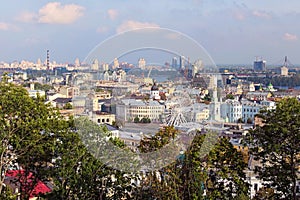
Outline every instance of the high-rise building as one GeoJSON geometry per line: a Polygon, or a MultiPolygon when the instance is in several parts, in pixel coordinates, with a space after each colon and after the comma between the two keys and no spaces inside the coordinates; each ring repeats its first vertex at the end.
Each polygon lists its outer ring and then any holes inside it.
{"type": "Polygon", "coordinates": [[[203,64],[202,60],[198,59],[200,60],[195,61],[193,65],[192,74],[193,77],[195,77],[195,74],[199,72],[199,71],[203,69],[203,64]]]}
{"type": "Polygon", "coordinates": [[[285,60],[283,66],[280,68],[281,72],[281,76],[288,76],[288,70],[289,72],[288,65],[288,61],[287,56],[285,56],[285,60]]]}
{"type": "Polygon", "coordinates": [[[281,72],[281,76],[288,76],[288,73],[289,69],[285,66],[283,66],[280,68],[281,72]]]}
{"type": "Polygon", "coordinates": [[[109,64],[105,63],[103,64],[102,65],[102,71],[108,71],[109,69],[109,64]]]}
{"type": "Polygon", "coordinates": [[[144,70],[146,66],[146,62],[144,58],[140,58],[138,61],[138,67],[143,70],[144,70]]]}
{"type": "Polygon", "coordinates": [[[79,58],[76,58],[75,61],[75,67],[79,67],[80,66],[80,62],[79,58]]]}
{"type": "Polygon", "coordinates": [[[265,71],[266,69],[266,61],[265,61],[261,59],[259,60],[255,60],[254,63],[253,67],[255,71],[265,71]]]}
{"type": "Polygon", "coordinates": [[[113,69],[119,68],[119,62],[117,58],[115,58],[113,62],[113,69]]]}
{"type": "Polygon", "coordinates": [[[180,69],[184,70],[185,68],[185,57],[184,56],[180,56],[180,69]]]}
{"type": "Polygon", "coordinates": [[[172,62],[172,67],[176,69],[177,69],[178,65],[178,62],[177,57],[173,57],[172,62]]]}
{"type": "Polygon", "coordinates": [[[91,69],[96,71],[99,70],[99,63],[97,59],[95,59],[92,64],[91,69]]]}

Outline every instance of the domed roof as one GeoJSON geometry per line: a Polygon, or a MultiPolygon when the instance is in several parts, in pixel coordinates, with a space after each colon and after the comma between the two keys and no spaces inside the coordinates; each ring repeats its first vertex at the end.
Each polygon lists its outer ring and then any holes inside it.
{"type": "Polygon", "coordinates": [[[154,84],[151,88],[151,91],[158,91],[159,89],[156,84],[155,82],[154,84]]]}

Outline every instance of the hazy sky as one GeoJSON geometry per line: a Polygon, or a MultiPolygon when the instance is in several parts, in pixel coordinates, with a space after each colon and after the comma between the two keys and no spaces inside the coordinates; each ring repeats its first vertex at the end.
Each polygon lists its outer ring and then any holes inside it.
{"type": "Polygon", "coordinates": [[[39,57],[44,61],[47,48],[51,53],[51,59],[56,61],[73,63],[77,57],[82,61],[92,49],[107,38],[121,32],[135,28],[154,26],[176,30],[192,37],[206,49],[217,64],[251,64],[256,56],[262,57],[270,64],[280,64],[286,54],[292,64],[300,63],[300,0],[239,0],[235,1],[231,0],[113,0],[109,1],[99,0],[67,0],[58,2],[42,0],[28,0],[24,1],[14,0],[1,2],[0,25],[0,61],[11,62],[15,60],[25,60],[36,61],[39,57]]]}

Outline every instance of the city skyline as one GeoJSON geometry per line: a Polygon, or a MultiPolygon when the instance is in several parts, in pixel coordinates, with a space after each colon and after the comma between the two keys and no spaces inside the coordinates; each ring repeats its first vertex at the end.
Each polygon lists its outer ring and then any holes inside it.
{"type": "Polygon", "coordinates": [[[172,1],[168,0],[159,1],[126,1],[116,0],[112,2],[96,1],[86,1],[70,0],[62,2],[28,0],[25,4],[15,1],[6,2],[3,6],[0,21],[0,42],[1,46],[0,55],[0,61],[9,62],[25,60],[35,61],[39,58],[45,60],[47,48],[51,53],[51,59],[60,62],[74,62],[76,58],[83,60],[93,48],[106,39],[119,33],[137,28],[152,27],[166,28],[178,31],[191,37],[203,46],[217,64],[252,64],[256,57],[262,57],[269,64],[276,64],[287,55],[293,64],[300,64],[300,59],[298,55],[299,47],[300,27],[296,25],[300,13],[297,9],[300,5],[298,1],[292,0],[287,3],[277,0],[268,0],[264,1],[252,0],[235,1],[231,0],[226,1],[222,0],[211,1],[205,0],[172,1]]]}

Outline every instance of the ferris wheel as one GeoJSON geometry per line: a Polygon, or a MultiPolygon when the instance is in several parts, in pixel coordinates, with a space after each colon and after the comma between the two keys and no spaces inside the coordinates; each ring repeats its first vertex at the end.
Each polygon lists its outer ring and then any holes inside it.
{"type": "Polygon", "coordinates": [[[179,91],[181,92],[175,92],[171,95],[168,97],[166,115],[166,124],[169,126],[179,126],[192,120],[192,116],[190,111],[190,107],[192,103],[191,99],[188,93],[184,91],[179,91]]]}

